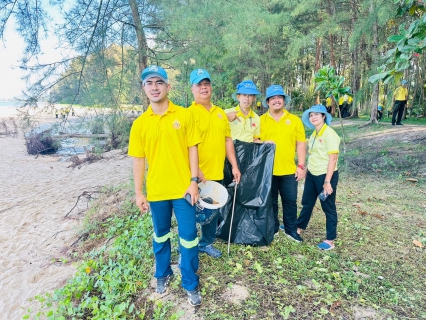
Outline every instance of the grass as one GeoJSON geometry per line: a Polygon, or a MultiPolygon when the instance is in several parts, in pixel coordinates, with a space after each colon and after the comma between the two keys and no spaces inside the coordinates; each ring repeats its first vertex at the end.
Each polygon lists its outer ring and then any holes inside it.
{"type": "MultiPolygon", "coordinates": [[[[108,190],[93,204],[85,226],[86,240],[71,256],[78,259],[78,272],[64,287],[43,296],[36,297],[42,304],[39,312],[29,310],[27,318],[70,319],[187,319],[191,318],[200,319],[351,319],[355,318],[418,319],[426,318],[426,294],[425,290],[426,256],[426,237],[426,192],[424,179],[419,178],[417,183],[406,181],[403,172],[390,172],[386,170],[361,172],[346,165],[352,158],[362,158],[366,156],[365,142],[359,143],[361,132],[349,127],[347,131],[349,136],[348,156],[341,157],[342,168],[337,192],[339,220],[336,248],[328,252],[319,251],[315,246],[325,237],[325,219],[318,202],[309,226],[303,236],[305,240],[302,244],[293,243],[280,232],[269,247],[231,245],[230,257],[226,255],[227,243],[217,240],[216,245],[224,254],[220,259],[214,259],[200,254],[200,287],[203,297],[203,305],[196,309],[189,307],[180,284],[179,272],[172,283],[169,295],[159,300],[153,300],[151,282],[154,264],[151,243],[152,226],[149,214],[141,216],[131,200],[133,196],[130,185],[108,190]],[[246,288],[250,296],[239,304],[233,303],[225,293],[237,285],[246,288]]],[[[382,140],[376,149],[383,152],[394,146],[402,150],[406,144],[397,139],[382,140]]],[[[362,130],[362,136],[377,133],[382,137],[381,126],[372,126],[362,130]]],[[[414,156],[425,151],[421,144],[413,149],[414,156]]],[[[178,253],[172,252],[172,263],[176,267],[178,253]]],[[[397,163],[398,157],[391,153],[386,156],[397,163]]],[[[175,235],[171,244],[176,248],[177,240],[175,235]]]]}

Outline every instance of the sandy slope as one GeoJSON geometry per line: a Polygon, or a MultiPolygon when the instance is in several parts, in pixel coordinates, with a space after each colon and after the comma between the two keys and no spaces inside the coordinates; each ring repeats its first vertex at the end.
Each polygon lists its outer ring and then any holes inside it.
{"type": "MultiPolygon", "coordinates": [[[[61,251],[76,240],[76,231],[82,220],[75,214],[68,218],[63,218],[74,205],[78,196],[85,191],[94,190],[95,186],[113,185],[128,182],[131,176],[131,159],[117,151],[105,155],[107,159],[91,164],[84,164],[79,168],[67,168],[71,162],[60,162],[58,157],[46,156],[27,156],[22,135],[17,138],[0,136],[0,245],[0,286],[2,295],[0,301],[0,319],[21,319],[30,304],[27,299],[60,286],[75,272],[74,265],[61,263],[58,259],[64,256],[61,251]]],[[[4,116],[10,116],[11,111],[0,110],[4,116]]]]}

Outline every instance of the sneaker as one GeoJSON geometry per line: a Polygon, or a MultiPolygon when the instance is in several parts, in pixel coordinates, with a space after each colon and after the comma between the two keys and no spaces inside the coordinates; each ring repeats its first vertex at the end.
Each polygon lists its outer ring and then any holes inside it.
{"type": "Polygon", "coordinates": [[[325,241],[323,241],[323,242],[317,245],[317,246],[319,249],[327,251],[333,249],[334,247],[335,246],[328,243],[325,241]]]}
{"type": "Polygon", "coordinates": [[[303,238],[298,234],[297,233],[296,231],[295,233],[287,234],[286,232],[286,236],[290,239],[299,243],[302,242],[303,242],[303,238]]]}
{"type": "Polygon", "coordinates": [[[167,276],[162,278],[158,278],[157,281],[156,293],[161,294],[165,293],[167,289],[169,284],[173,279],[174,278],[174,274],[172,273],[167,276]]]}
{"type": "Polygon", "coordinates": [[[299,242],[303,242],[303,238],[296,232],[291,233],[289,234],[285,232],[285,230],[284,225],[281,225],[280,227],[280,231],[281,230],[285,233],[288,238],[294,241],[299,242]]]}
{"type": "Polygon", "coordinates": [[[191,290],[192,291],[186,290],[186,291],[188,298],[188,302],[189,302],[191,306],[197,306],[201,305],[202,301],[201,295],[198,289],[196,288],[197,289],[191,290]]]}
{"type": "Polygon", "coordinates": [[[220,251],[212,246],[214,245],[209,245],[205,247],[200,247],[199,245],[199,252],[204,253],[205,253],[210,256],[214,258],[219,258],[221,255],[221,251],[220,251]]]}

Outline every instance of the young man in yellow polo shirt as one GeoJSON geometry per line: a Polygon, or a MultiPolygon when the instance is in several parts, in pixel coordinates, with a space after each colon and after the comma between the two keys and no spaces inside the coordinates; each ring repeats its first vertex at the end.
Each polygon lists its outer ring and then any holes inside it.
{"type": "Polygon", "coordinates": [[[402,125],[401,121],[404,110],[407,103],[408,95],[407,82],[406,80],[402,80],[401,85],[394,92],[393,97],[394,101],[394,105],[392,119],[392,125],[402,125]]]}
{"type": "Polygon", "coordinates": [[[289,103],[291,98],[285,94],[283,88],[279,85],[272,85],[266,89],[266,97],[262,102],[264,106],[269,108],[269,111],[260,117],[261,126],[260,135],[254,139],[256,143],[272,143],[276,144],[271,192],[273,204],[273,210],[275,222],[274,232],[277,233],[280,229],[284,231],[289,238],[298,242],[304,241],[297,232],[296,219],[297,221],[297,191],[298,181],[302,180],[305,176],[306,141],[305,132],[302,122],[298,117],[290,113],[284,109],[285,105],[289,103]],[[284,225],[280,226],[278,215],[278,194],[280,194],[283,208],[283,219],[284,225]],[[295,153],[297,153],[298,166],[295,162],[295,153]]]}
{"type": "Polygon", "coordinates": [[[160,294],[165,293],[170,282],[173,278],[173,272],[170,266],[171,247],[170,240],[170,234],[172,211],[174,211],[178,226],[181,261],[182,286],[186,291],[190,304],[194,306],[201,304],[201,296],[198,289],[199,279],[196,273],[198,269],[198,243],[194,204],[198,198],[198,155],[197,146],[200,142],[200,137],[192,115],[188,110],[173,104],[167,97],[170,88],[166,71],[162,68],[157,66],[149,66],[142,73],[143,88],[150,101],[147,111],[134,121],[130,134],[128,154],[134,158],[133,170],[137,205],[144,214],[151,208],[154,231],[153,238],[153,247],[156,263],[155,277],[157,281],[156,292],[160,294]],[[144,196],[142,189],[146,163],[150,164],[147,176],[147,197],[144,196]],[[191,195],[191,205],[183,198],[186,193],[191,195]]]}
{"type": "MultiPolygon", "coordinates": [[[[241,174],[238,168],[233,142],[231,137],[229,123],[225,112],[217,106],[213,105],[211,101],[212,91],[211,79],[209,73],[203,69],[196,69],[191,72],[190,76],[191,90],[194,96],[194,100],[188,110],[192,113],[200,133],[201,141],[198,146],[199,160],[199,176],[202,181],[209,180],[215,181],[221,183],[224,177],[224,170],[225,156],[227,157],[232,166],[232,172],[238,184],[241,174]]],[[[201,226],[201,236],[198,247],[199,251],[207,254],[215,258],[220,257],[221,253],[217,248],[214,248],[213,243],[216,237],[216,232],[219,216],[217,215],[210,223],[201,226]]]]}
{"type": "Polygon", "coordinates": [[[252,106],[256,98],[260,97],[261,95],[253,81],[249,80],[245,80],[237,85],[237,93],[232,94],[232,98],[240,103],[237,107],[224,110],[230,123],[231,135],[233,140],[238,140],[246,142],[253,142],[254,136],[258,136],[260,132],[260,117],[252,110],[252,106]]]}

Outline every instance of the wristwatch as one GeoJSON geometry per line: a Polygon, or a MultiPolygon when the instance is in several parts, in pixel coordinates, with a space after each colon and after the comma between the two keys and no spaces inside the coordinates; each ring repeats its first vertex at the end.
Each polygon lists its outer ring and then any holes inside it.
{"type": "Polygon", "coordinates": [[[199,179],[198,177],[192,177],[191,180],[192,183],[193,181],[198,183],[199,179]]]}
{"type": "Polygon", "coordinates": [[[306,165],[298,165],[298,169],[299,168],[303,170],[307,169],[306,168],[306,165]]]}
{"type": "Polygon", "coordinates": [[[324,180],[324,184],[329,184],[330,182],[331,181],[324,180]]]}

